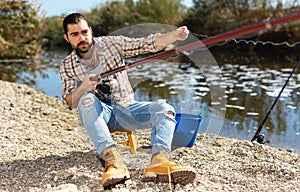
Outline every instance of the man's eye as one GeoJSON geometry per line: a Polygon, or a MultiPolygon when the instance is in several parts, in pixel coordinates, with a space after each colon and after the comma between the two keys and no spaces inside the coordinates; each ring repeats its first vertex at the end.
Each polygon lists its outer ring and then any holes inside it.
{"type": "Polygon", "coordinates": [[[73,37],[77,37],[78,35],[78,33],[72,33],[71,36],[73,37]]]}

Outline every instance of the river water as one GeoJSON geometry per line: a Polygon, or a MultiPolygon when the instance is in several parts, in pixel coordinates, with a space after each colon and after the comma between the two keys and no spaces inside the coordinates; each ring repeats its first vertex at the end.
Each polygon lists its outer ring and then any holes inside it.
{"type": "MultiPolygon", "coordinates": [[[[257,129],[264,119],[278,94],[292,70],[293,64],[249,62],[247,65],[235,63],[224,63],[221,65],[205,65],[205,64],[189,66],[189,63],[163,61],[154,61],[150,64],[145,64],[137,68],[132,68],[128,70],[129,76],[135,91],[135,99],[154,101],[162,98],[174,106],[177,113],[185,113],[200,114],[202,117],[199,133],[213,133],[228,137],[247,140],[251,140],[257,129]]],[[[300,75],[298,71],[294,73],[289,82],[268,118],[261,132],[270,143],[266,144],[271,146],[285,148],[300,152],[300,75]]],[[[32,87],[40,90],[51,96],[61,99],[61,84],[59,74],[59,63],[65,54],[48,52],[41,59],[30,63],[19,62],[11,63],[0,63],[1,79],[18,83],[27,84],[32,87]]]]}

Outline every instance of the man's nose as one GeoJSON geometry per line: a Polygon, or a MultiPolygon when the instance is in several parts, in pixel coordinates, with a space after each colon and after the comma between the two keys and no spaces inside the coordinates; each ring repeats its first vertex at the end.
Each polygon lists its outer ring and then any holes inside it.
{"type": "Polygon", "coordinates": [[[82,34],[80,34],[79,37],[79,41],[85,40],[85,36],[82,34]]]}

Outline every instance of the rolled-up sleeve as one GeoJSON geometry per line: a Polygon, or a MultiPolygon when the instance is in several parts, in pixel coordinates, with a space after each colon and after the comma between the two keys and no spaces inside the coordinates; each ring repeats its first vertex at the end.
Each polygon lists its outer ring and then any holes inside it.
{"type": "Polygon", "coordinates": [[[155,36],[159,34],[151,34],[147,36],[139,38],[130,38],[122,36],[115,36],[114,39],[116,43],[117,41],[119,45],[121,50],[122,50],[122,55],[127,58],[151,52],[156,52],[160,50],[160,49],[157,48],[155,38],[156,40],[155,36]]]}
{"type": "Polygon", "coordinates": [[[60,65],[60,75],[62,83],[62,99],[65,104],[66,104],[66,102],[65,100],[67,95],[75,90],[78,84],[78,82],[75,78],[77,75],[74,74],[73,66],[71,61],[67,58],[63,60],[60,65]]]}
{"type": "Polygon", "coordinates": [[[66,78],[62,79],[62,97],[64,104],[65,102],[66,96],[70,93],[74,92],[75,91],[75,87],[77,87],[77,81],[74,80],[69,78],[66,78]]]}

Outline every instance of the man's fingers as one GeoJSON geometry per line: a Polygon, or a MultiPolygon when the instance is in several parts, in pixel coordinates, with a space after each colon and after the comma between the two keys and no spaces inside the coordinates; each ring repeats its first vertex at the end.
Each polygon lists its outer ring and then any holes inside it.
{"type": "Polygon", "coordinates": [[[178,36],[179,40],[184,40],[188,37],[189,33],[189,31],[187,27],[186,26],[182,26],[177,29],[178,31],[178,36]]]}

